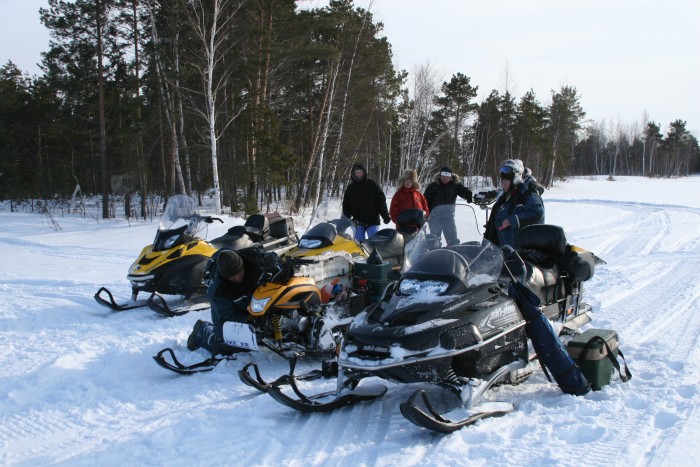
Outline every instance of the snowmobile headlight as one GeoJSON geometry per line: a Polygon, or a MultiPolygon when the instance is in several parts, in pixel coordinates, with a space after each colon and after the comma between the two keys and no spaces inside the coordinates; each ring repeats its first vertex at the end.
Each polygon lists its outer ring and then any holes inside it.
{"type": "Polygon", "coordinates": [[[426,293],[435,295],[439,295],[445,292],[449,285],[448,283],[443,281],[411,279],[403,279],[400,284],[399,291],[401,295],[412,295],[418,293],[426,293]]]}
{"type": "Polygon", "coordinates": [[[261,299],[252,298],[250,303],[251,309],[253,312],[258,313],[262,312],[264,310],[271,298],[270,297],[261,299]]]}

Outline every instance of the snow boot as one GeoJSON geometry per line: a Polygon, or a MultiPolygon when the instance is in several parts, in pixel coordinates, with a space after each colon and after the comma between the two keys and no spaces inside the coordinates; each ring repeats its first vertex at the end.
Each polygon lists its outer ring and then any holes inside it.
{"type": "Polygon", "coordinates": [[[203,343],[208,342],[210,335],[213,334],[213,324],[202,320],[198,320],[194,325],[193,329],[187,340],[187,346],[188,350],[193,351],[197,350],[201,347],[203,343]]]}

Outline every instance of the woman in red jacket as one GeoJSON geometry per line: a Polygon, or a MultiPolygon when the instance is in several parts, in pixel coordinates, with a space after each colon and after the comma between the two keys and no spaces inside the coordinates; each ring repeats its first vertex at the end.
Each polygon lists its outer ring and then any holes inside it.
{"type": "Polygon", "coordinates": [[[390,217],[396,225],[399,213],[406,209],[414,208],[421,209],[428,215],[429,211],[428,205],[424,196],[420,191],[420,185],[418,181],[417,171],[408,168],[398,182],[398,188],[392,199],[390,206],[390,217]]]}

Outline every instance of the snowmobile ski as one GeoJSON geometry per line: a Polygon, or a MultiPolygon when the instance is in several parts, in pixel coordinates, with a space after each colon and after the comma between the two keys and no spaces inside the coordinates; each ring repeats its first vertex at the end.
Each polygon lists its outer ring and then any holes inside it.
{"type": "Polygon", "coordinates": [[[94,298],[97,303],[110,309],[117,312],[129,310],[146,306],[146,301],[130,302],[121,304],[117,303],[112,293],[108,289],[104,287],[100,287],[100,289],[94,294],[94,298]],[[103,293],[106,294],[107,298],[103,297],[103,293]]]}
{"type": "Polygon", "coordinates": [[[387,387],[383,385],[367,386],[356,388],[342,393],[338,396],[336,390],[330,391],[309,396],[304,395],[297,386],[295,377],[290,375],[285,375],[267,386],[267,393],[273,398],[280,403],[294,409],[305,413],[328,412],[364,401],[368,401],[383,396],[387,391],[387,387]],[[288,384],[299,398],[293,398],[282,392],[281,387],[288,384]],[[325,403],[323,399],[329,399],[325,403]]]}
{"type": "Polygon", "coordinates": [[[181,375],[191,375],[197,373],[208,372],[212,370],[223,360],[236,360],[237,356],[217,357],[213,356],[203,361],[190,365],[184,365],[177,359],[172,349],[170,348],[166,348],[158,352],[153,358],[159,366],[181,375]],[[169,354],[172,359],[172,363],[166,360],[164,356],[165,353],[169,354]]]}
{"type": "MultiPolygon", "coordinates": [[[[258,366],[254,362],[250,362],[243,367],[238,373],[239,377],[243,383],[258,390],[259,392],[267,393],[269,385],[274,384],[267,382],[261,376],[258,366]],[[254,378],[250,373],[249,368],[251,368],[255,374],[254,378]]],[[[308,381],[319,379],[325,376],[321,370],[313,370],[307,373],[299,375],[283,375],[286,376],[291,376],[297,380],[308,381]]]]}
{"type": "Polygon", "coordinates": [[[445,418],[434,409],[425,391],[423,390],[418,390],[404,403],[400,405],[401,412],[404,417],[416,425],[425,428],[442,433],[450,433],[471,425],[482,419],[502,416],[514,410],[514,405],[509,403],[509,407],[503,410],[483,411],[474,413],[463,419],[455,421],[445,418]],[[427,412],[418,407],[415,400],[420,397],[427,412]]]}
{"type": "Polygon", "coordinates": [[[148,299],[146,303],[149,309],[161,315],[168,317],[172,317],[181,316],[192,311],[201,311],[210,308],[210,304],[206,301],[202,302],[196,302],[184,305],[179,307],[171,308],[163,297],[155,291],[148,299]]]}

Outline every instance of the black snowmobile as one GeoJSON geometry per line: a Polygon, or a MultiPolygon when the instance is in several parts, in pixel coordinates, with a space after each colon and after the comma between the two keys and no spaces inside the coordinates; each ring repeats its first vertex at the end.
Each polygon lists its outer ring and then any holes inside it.
{"type": "Polygon", "coordinates": [[[223,223],[222,219],[210,216],[201,216],[193,199],[185,195],[176,195],[169,198],[153,243],[145,247],[131,266],[127,277],[132,287],[131,301],[119,304],[107,288],[101,287],[93,297],[98,303],[115,311],[122,311],[145,306],[165,316],[177,316],[191,311],[209,308],[204,299],[206,285],[203,277],[206,264],[214,253],[221,248],[239,249],[256,246],[282,254],[295,246],[297,240],[291,219],[285,218],[276,213],[250,216],[243,226],[232,227],[222,236],[207,242],[199,233],[206,230],[207,225],[216,221],[223,223]],[[168,304],[163,295],[182,296],[180,303],[174,307],[168,304]],[[147,300],[137,301],[140,291],[151,294],[147,300]]]}
{"type": "Polygon", "coordinates": [[[336,391],[307,396],[299,389],[292,361],[289,373],[270,383],[263,379],[257,366],[250,364],[238,373],[243,382],[267,393],[280,403],[304,412],[323,412],[382,396],[388,389],[383,385],[359,385],[367,377],[377,377],[399,383],[430,383],[448,389],[460,399],[459,420],[453,420],[435,410],[425,390],[419,389],[401,407],[402,414],[413,423],[440,432],[450,432],[484,418],[502,415],[514,409],[512,404],[499,403],[497,408],[478,407],[484,391],[497,384],[522,382],[533,371],[525,328],[526,323],[516,303],[508,294],[508,284],[512,281],[523,283],[540,298],[542,313],[571,333],[590,321],[590,307],[582,301],[582,283],[592,276],[596,258],[592,253],[568,245],[561,227],[539,224],[521,230],[518,251],[503,251],[483,238],[476,228],[476,213],[468,207],[457,206],[456,221],[463,244],[435,249],[440,240],[429,233],[427,224],[410,243],[403,273],[380,301],[368,307],[353,320],[347,333],[337,361],[324,363],[325,374],[337,371],[336,391]]]}

